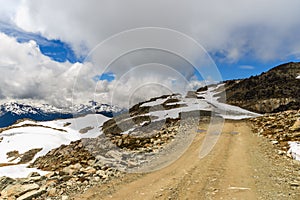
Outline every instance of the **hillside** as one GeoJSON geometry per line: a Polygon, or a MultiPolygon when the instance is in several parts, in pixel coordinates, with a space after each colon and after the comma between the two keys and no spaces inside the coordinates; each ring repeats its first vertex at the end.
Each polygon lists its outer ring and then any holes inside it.
{"type": "MultiPolygon", "coordinates": [[[[179,94],[165,95],[136,104],[126,112],[110,118],[98,114],[91,114],[75,118],[42,122],[24,120],[5,128],[0,129],[0,198],[37,199],[110,199],[111,195],[117,199],[145,199],[181,199],[185,197],[192,199],[205,199],[226,197],[228,199],[247,197],[247,199],[274,199],[279,196],[297,199],[300,185],[299,172],[293,169],[299,168],[299,164],[286,156],[299,160],[299,111],[289,112],[278,115],[262,116],[256,113],[222,102],[224,85],[228,92],[234,87],[244,86],[246,80],[235,81],[212,85],[190,92],[185,96],[179,94]],[[78,193],[84,193],[82,197],[78,197],[78,193]],[[251,131],[250,122],[253,126],[251,131]]],[[[272,77],[289,70],[269,72],[255,78],[265,82],[272,77]]],[[[288,72],[296,78],[297,72],[288,72]]],[[[294,95],[292,91],[288,95],[294,95]]]]}
{"type": "Polygon", "coordinates": [[[226,99],[227,103],[241,107],[255,112],[262,113],[268,113],[284,111],[289,109],[294,110],[300,109],[300,79],[298,78],[300,74],[300,63],[295,63],[291,62],[291,63],[282,64],[268,71],[257,76],[252,76],[248,78],[240,80],[231,80],[225,82],[226,92],[226,99]]]}
{"type": "Polygon", "coordinates": [[[166,167],[179,158],[189,147],[195,136],[195,132],[206,135],[210,138],[208,142],[203,143],[204,148],[201,152],[204,156],[208,153],[216,142],[222,129],[222,122],[226,119],[241,119],[258,116],[257,114],[237,107],[218,102],[212,95],[218,93],[222,85],[215,85],[202,92],[194,92],[194,97],[185,97],[178,94],[167,95],[151,99],[133,106],[128,112],[110,119],[103,116],[98,119],[94,118],[100,115],[88,115],[84,117],[44,122],[38,122],[26,120],[2,129],[0,135],[0,187],[6,189],[0,193],[4,197],[21,195],[13,189],[22,185],[26,188],[22,191],[22,198],[30,194],[30,198],[40,196],[40,200],[49,197],[58,197],[62,195],[68,195],[74,192],[82,192],[88,188],[108,181],[119,176],[124,172],[150,172],[166,167]],[[26,183],[36,179],[34,186],[26,183]],[[54,181],[54,185],[46,186],[50,180],[54,181]],[[36,189],[27,192],[27,188],[32,186],[36,189]],[[25,178],[29,172],[35,173],[25,178]],[[8,179],[3,176],[21,179],[8,179]],[[52,191],[60,191],[58,193],[52,191]]]}

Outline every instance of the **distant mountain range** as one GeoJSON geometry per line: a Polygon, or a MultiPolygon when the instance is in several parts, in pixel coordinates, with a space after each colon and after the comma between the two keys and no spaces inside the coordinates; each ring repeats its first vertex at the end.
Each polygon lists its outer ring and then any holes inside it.
{"type": "Polygon", "coordinates": [[[99,114],[103,114],[104,116],[111,117],[116,114],[123,111],[116,106],[112,106],[107,104],[100,104],[91,100],[88,105],[82,105],[84,104],[76,105],[71,108],[59,108],[52,106],[48,104],[26,104],[15,102],[5,103],[0,106],[0,128],[9,126],[13,124],[18,120],[26,118],[31,119],[37,121],[47,121],[56,119],[60,119],[73,118],[71,117],[94,113],[99,114]]]}
{"type": "Polygon", "coordinates": [[[245,109],[259,113],[271,113],[283,111],[288,110],[296,110],[300,109],[300,63],[291,62],[291,63],[282,64],[268,71],[256,76],[252,76],[248,78],[239,80],[233,80],[225,81],[226,95],[226,101],[227,103],[241,107],[245,109]]]}

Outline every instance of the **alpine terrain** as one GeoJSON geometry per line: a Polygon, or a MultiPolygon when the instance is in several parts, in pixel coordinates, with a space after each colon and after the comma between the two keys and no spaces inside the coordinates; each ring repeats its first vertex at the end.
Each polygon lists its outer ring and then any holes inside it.
{"type": "Polygon", "coordinates": [[[122,110],[116,107],[91,102],[92,106],[76,106],[75,118],[72,112],[46,105],[40,106],[33,106],[15,103],[1,105],[1,119],[8,124],[1,124],[0,135],[0,199],[112,199],[290,199],[300,199],[300,111],[299,88],[300,63],[287,63],[274,68],[262,74],[245,79],[228,81],[200,88],[195,91],[190,91],[186,94],[168,94],[141,102],[126,110],[122,110]]]}

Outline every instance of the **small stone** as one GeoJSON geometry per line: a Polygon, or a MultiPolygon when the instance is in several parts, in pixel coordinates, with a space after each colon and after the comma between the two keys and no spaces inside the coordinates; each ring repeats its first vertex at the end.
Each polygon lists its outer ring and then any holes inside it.
{"type": "Polygon", "coordinates": [[[279,143],[277,142],[279,141],[274,140],[270,142],[274,145],[279,143]]]}
{"type": "Polygon", "coordinates": [[[67,174],[72,175],[73,174],[75,170],[71,169],[71,167],[69,166],[64,168],[63,167],[62,171],[67,174]]]}
{"type": "Polygon", "coordinates": [[[95,160],[88,160],[88,164],[89,166],[93,166],[95,164],[95,160]]]}
{"type": "Polygon", "coordinates": [[[92,167],[88,167],[82,170],[82,171],[89,174],[93,174],[96,173],[96,169],[92,167]]]}
{"type": "Polygon", "coordinates": [[[41,175],[37,172],[32,172],[27,176],[28,178],[33,177],[37,177],[41,175]]]}
{"type": "Polygon", "coordinates": [[[117,146],[121,146],[123,142],[122,138],[121,140],[120,138],[117,143],[117,146]]]}
{"type": "Polygon", "coordinates": [[[278,150],[278,155],[286,155],[286,152],[281,150],[278,150]]]}
{"type": "Polygon", "coordinates": [[[300,183],[298,182],[291,182],[290,185],[294,187],[296,187],[300,186],[300,183]]]}
{"type": "Polygon", "coordinates": [[[52,197],[56,196],[56,188],[51,188],[48,192],[48,196],[52,197]]]}
{"type": "Polygon", "coordinates": [[[62,196],[61,200],[68,200],[69,198],[70,197],[66,195],[62,195],[62,196]]]}

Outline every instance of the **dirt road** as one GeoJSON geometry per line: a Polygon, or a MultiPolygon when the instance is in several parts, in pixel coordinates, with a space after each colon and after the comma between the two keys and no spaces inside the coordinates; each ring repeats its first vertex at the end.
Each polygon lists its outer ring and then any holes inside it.
{"type": "Polygon", "coordinates": [[[212,152],[203,159],[199,159],[199,150],[205,134],[198,134],[191,145],[182,157],[166,168],[146,174],[129,174],[122,178],[98,187],[89,189],[86,193],[76,197],[75,199],[126,199],[130,200],[163,199],[300,199],[300,186],[294,183],[300,180],[300,165],[294,161],[278,156],[270,143],[264,139],[254,135],[246,122],[226,122],[222,134],[212,152]]]}

